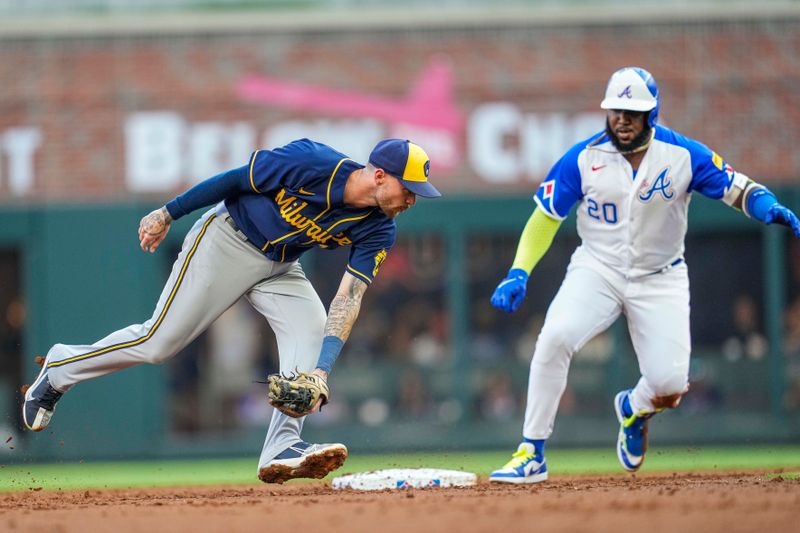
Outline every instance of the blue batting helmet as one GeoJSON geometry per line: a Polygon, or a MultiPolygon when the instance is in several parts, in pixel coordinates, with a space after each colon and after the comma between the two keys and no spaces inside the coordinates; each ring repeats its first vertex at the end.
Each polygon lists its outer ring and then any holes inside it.
{"type": "Polygon", "coordinates": [[[660,100],[658,88],[655,79],[647,70],[637,67],[625,67],[613,73],[609,80],[606,90],[605,97],[601,104],[601,109],[618,109],[636,111],[649,111],[648,120],[648,126],[654,127],[657,122],[660,106],[660,100]]]}

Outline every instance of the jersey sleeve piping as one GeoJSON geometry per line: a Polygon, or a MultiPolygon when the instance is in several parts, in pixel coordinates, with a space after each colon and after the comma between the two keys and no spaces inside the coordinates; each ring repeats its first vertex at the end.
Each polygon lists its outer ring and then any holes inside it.
{"type": "Polygon", "coordinates": [[[249,173],[250,184],[252,188],[256,193],[261,194],[261,192],[255,185],[253,175],[254,165],[256,160],[257,154],[262,150],[256,150],[253,154],[250,164],[249,173]]]}
{"type": "Polygon", "coordinates": [[[371,278],[355,269],[351,266],[348,264],[346,268],[350,273],[354,274],[359,278],[364,280],[368,285],[371,284],[372,280],[371,278]]]}

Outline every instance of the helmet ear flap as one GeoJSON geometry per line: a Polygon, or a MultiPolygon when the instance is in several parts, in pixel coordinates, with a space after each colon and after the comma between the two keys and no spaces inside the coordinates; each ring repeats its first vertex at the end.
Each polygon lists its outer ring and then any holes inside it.
{"type": "Polygon", "coordinates": [[[647,123],[650,128],[654,128],[657,122],[659,113],[660,105],[660,98],[657,101],[656,107],[649,111],[646,120],[647,123]]]}
{"type": "Polygon", "coordinates": [[[657,124],[660,108],[661,100],[657,84],[653,76],[646,70],[638,68],[643,79],[644,79],[648,89],[655,99],[656,103],[655,107],[650,111],[647,120],[648,125],[652,128],[657,124]]]}
{"type": "Polygon", "coordinates": [[[652,111],[645,112],[644,122],[647,127],[651,129],[655,126],[655,122],[653,119],[653,111],[655,110],[650,110],[652,111]]]}

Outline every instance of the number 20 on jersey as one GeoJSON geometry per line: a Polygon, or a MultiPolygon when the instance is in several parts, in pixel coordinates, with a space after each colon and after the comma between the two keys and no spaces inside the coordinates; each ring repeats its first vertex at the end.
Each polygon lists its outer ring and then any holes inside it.
{"type": "Polygon", "coordinates": [[[587,214],[593,219],[610,224],[616,224],[618,220],[616,204],[610,202],[608,203],[598,204],[594,199],[586,199],[587,207],[587,214]]]}

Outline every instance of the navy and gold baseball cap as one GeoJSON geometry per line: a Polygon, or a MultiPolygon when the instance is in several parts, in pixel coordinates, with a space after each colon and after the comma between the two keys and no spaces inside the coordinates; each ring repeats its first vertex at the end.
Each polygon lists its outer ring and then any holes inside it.
{"type": "Polygon", "coordinates": [[[440,197],[441,193],[428,181],[428,177],[430,169],[430,160],[424,149],[408,140],[391,138],[380,141],[372,151],[369,157],[369,163],[376,167],[380,168],[400,181],[403,186],[416,195],[429,198],[440,197]]]}

